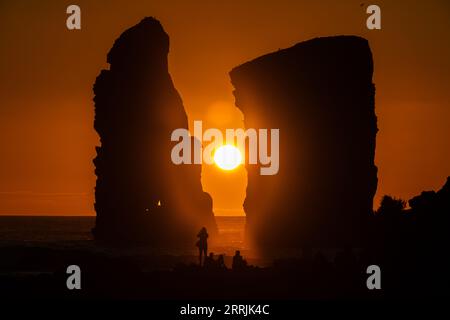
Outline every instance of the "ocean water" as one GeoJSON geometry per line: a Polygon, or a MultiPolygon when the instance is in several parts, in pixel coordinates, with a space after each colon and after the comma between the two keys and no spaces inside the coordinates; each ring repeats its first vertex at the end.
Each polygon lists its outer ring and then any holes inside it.
{"type": "Polygon", "coordinates": [[[91,240],[92,236],[90,231],[95,223],[95,217],[65,216],[0,216],[0,242],[11,241],[42,241],[49,242],[58,241],[91,240]]]}
{"type": "MultiPolygon", "coordinates": [[[[95,222],[95,217],[91,216],[0,216],[0,242],[23,241],[29,241],[33,242],[38,241],[52,242],[59,241],[77,241],[92,240],[91,230],[94,226],[95,222]]],[[[230,246],[238,248],[243,246],[245,223],[245,217],[233,217],[217,216],[216,220],[219,230],[220,235],[216,242],[220,246],[230,246]]]]}
{"type": "MultiPolygon", "coordinates": [[[[71,252],[76,251],[115,255],[135,255],[158,256],[157,265],[152,259],[151,267],[172,267],[175,260],[188,263],[197,261],[198,249],[195,245],[195,239],[184,247],[174,248],[155,248],[144,246],[119,249],[113,249],[93,241],[91,230],[95,224],[95,217],[91,216],[0,216],[0,249],[17,248],[43,248],[60,252],[71,252]]],[[[245,241],[245,217],[239,216],[216,216],[216,221],[219,231],[219,236],[209,238],[208,250],[216,255],[221,254],[225,255],[225,263],[230,266],[232,258],[236,250],[240,250],[242,254],[251,265],[266,266],[272,263],[272,257],[261,256],[260,252],[248,245],[245,241]]]]}

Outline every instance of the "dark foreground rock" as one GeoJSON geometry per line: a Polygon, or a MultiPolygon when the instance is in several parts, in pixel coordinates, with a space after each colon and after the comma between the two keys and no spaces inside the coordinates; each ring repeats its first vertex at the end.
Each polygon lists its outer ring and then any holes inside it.
{"type": "Polygon", "coordinates": [[[162,269],[157,266],[167,257],[162,256],[148,257],[130,254],[103,254],[77,250],[54,251],[43,248],[17,248],[0,249],[3,259],[0,265],[0,297],[4,299],[68,299],[150,299],[154,300],[189,299],[219,299],[256,301],[262,299],[284,300],[305,299],[350,299],[354,300],[391,299],[415,299],[444,298],[449,283],[445,275],[445,268],[441,265],[437,268],[425,260],[416,252],[397,251],[396,256],[375,257],[369,252],[338,252],[334,258],[327,258],[318,251],[312,255],[274,261],[273,266],[263,268],[251,267],[240,270],[226,269],[216,270],[209,270],[193,264],[172,261],[172,269],[162,269]],[[368,290],[366,283],[368,276],[365,268],[374,263],[380,266],[382,271],[381,290],[368,290]],[[69,290],[66,283],[69,276],[66,271],[67,267],[73,264],[79,265],[81,272],[81,290],[69,290]],[[9,266],[6,259],[15,262],[13,267],[9,266]],[[145,267],[152,264],[153,268],[145,267]]]}

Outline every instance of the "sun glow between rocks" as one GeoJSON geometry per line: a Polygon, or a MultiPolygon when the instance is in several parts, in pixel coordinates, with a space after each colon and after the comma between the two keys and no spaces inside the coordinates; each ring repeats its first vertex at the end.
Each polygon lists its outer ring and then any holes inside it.
{"type": "Polygon", "coordinates": [[[214,161],[217,166],[222,169],[227,171],[232,170],[238,167],[242,162],[242,158],[241,153],[238,148],[232,145],[225,145],[218,147],[214,154],[214,161]]]}

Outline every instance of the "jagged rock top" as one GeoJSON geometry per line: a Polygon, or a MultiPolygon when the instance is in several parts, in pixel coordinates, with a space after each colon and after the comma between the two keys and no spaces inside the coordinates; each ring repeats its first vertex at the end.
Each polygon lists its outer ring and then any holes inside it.
{"type": "MultiPolygon", "coordinates": [[[[273,52],[254,59],[232,69],[230,75],[233,85],[243,77],[251,77],[254,72],[271,72],[271,66],[274,65],[284,64],[290,68],[309,68],[314,69],[318,67],[322,68],[329,68],[335,72],[337,67],[343,74],[350,65],[353,73],[358,72],[366,76],[370,82],[373,71],[373,63],[372,56],[368,41],[361,37],[349,35],[341,35],[343,36],[320,37],[298,43],[291,47],[273,52]]],[[[361,78],[356,77],[360,82],[361,78]]]]}
{"type": "Polygon", "coordinates": [[[130,64],[130,62],[137,64],[146,64],[151,60],[150,58],[155,56],[165,58],[169,51],[169,37],[158,20],[152,17],[146,17],[136,25],[128,29],[120,35],[107,55],[107,62],[113,67],[119,67],[124,64],[130,64]]]}

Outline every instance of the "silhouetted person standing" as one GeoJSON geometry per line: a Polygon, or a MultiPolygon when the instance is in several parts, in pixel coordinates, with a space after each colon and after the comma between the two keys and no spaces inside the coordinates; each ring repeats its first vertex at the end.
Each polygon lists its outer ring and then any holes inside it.
{"type": "Polygon", "coordinates": [[[214,254],[211,252],[208,257],[205,254],[204,264],[204,268],[210,270],[215,269],[215,265],[216,263],[214,259],[214,254]]]}
{"type": "Polygon", "coordinates": [[[237,249],[233,258],[232,267],[233,270],[242,270],[246,268],[247,267],[247,263],[240,254],[240,251],[238,250],[237,249]]]}
{"type": "Polygon", "coordinates": [[[205,227],[203,227],[199,232],[197,236],[200,239],[197,241],[197,245],[199,249],[199,264],[202,265],[202,255],[204,254],[206,260],[207,254],[207,241],[208,235],[207,231],[205,227]]]}
{"type": "Polygon", "coordinates": [[[225,263],[224,261],[224,257],[221,253],[221,256],[220,254],[217,261],[217,265],[220,270],[222,270],[226,269],[225,263]]]}

